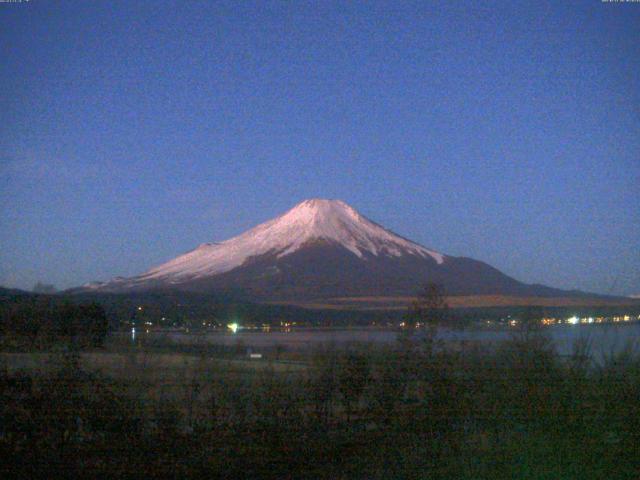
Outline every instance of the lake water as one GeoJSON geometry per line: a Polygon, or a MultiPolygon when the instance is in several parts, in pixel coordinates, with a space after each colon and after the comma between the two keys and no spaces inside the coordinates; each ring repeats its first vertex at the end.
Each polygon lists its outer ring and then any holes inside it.
{"type": "MultiPolygon", "coordinates": [[[[358,329],[293,329],[287,332],[282,331],[240,330],[235,333],[228,331],[203,334],[192,334],[175,332],[167,333],[149,333],[151,337],[165,337],[177,343],[188,344],[203,343],[231,346],[241,344],[256,350],[269,349],[280,346],[293,350],[314,348],[324,344],[330,344],[340,347],[355,343],[391,344],[397,341],[399,331],[368,328],[358,329]]],[[[570,354],[576,341],[583,338],[591,343],[593,355],[597,357],[620,351],[630,344],[640,348],[640,322],[622,324],[576,325],[561,325],[545,327],[543,331],[551,338],[559,354],[564,355],[570,354]]],[[[492,343],[503,341],[512,337],[515,332],[508,329],[500,330],[471,330],[455,331],[440,329],[437,337],[446,342],[456,343],[462,341],[469,342],[492,343]]]]}

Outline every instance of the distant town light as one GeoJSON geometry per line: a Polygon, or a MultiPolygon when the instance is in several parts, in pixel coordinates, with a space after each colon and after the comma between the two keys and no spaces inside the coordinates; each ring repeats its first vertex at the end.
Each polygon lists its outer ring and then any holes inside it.
{"type": "Polygon", "coordinates": [[[231,323],[226,326],[234,333],[236,333],[239,327],[240,326],[236,323],[231,323]]]}
{"type": "Polygon", "coordinates": [[[579,319],[577,316],[573,316],[569,318],[568,317],[567,322],[570,324],[574,325],[579,323],[579,319]]]}

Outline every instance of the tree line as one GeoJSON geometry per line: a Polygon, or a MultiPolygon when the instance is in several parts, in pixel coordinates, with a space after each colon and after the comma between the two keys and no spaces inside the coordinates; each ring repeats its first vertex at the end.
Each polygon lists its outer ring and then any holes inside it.
{"type": "Polygon", "coordinates": [[[109,323],[103,307],[97,303],[76,304],[68,300],[47,296],[37,296],[22,296],[0,303],[0,333],[2,341],[5,347],[14,347],[36,349],[48,348],[53,345],[63,343],[82,348],[102,346],[109,329],[109,323]]]}

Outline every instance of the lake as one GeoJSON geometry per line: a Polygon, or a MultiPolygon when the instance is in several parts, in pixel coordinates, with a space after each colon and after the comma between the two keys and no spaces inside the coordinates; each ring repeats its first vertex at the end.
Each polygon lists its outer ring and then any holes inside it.
{"type": "MultiPolygon", "coordinates": [[[[338,329],[328,329],[300,328],[287,331],[238,330],[235,334],[229,331],[200,334],[177,332],[164,333],[158,332],[146,334],[148,338],[166,338],[176,343],[187,344],[204,343],[229,346],[241,344],[256,350],[269,349],[280,346],[293,350],[314,348],[326,344],[343,347],[353,343],[391,344],[397,341],[399,331],[368,328],[338,329]]],[[[560,355],[570,354],[576,341],[583,339],[591,343],[593,356],[598,357],[620,351],[628,345],[640,346],[640,322],[622,324],[618,323],[591,325],[560,325],[544,327],[542,331],[549,335],[560,355]]],[[[469,342],[494,343],[510,339],[517,332],[506,328],[498,330],[473,329],[458,331],[440,329],[436,337],[450,343],[469,342]]]]}

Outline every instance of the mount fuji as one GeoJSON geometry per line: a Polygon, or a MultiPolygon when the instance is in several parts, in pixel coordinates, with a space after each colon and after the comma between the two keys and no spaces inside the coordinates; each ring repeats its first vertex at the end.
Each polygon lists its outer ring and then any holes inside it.
{"type": "Polygon", "coordinates": [[[406,239],[370,220],[340,200],[311,199],[302,202],[283,214],[231,239],[218,243],[204,243],[193,250],[137,276],[87,284],[79,290],[86,291],[125,293],[152,290],[179,290],[200,292],[239,291],[258,301],[305,301],[333,298],[410,296],[427,281],[441,283],[449,295],[498,295],[546,297],[580,295],[580,292],[568,292],[540,285],[519,282],[487,264],[470,258],[449,256],[406,239]]]}

